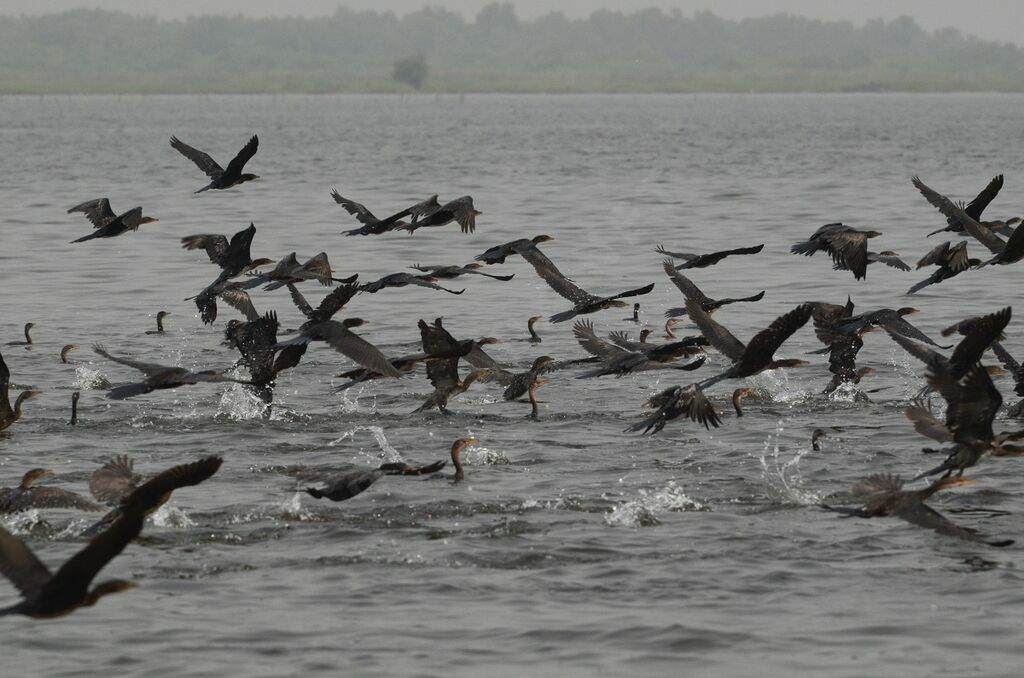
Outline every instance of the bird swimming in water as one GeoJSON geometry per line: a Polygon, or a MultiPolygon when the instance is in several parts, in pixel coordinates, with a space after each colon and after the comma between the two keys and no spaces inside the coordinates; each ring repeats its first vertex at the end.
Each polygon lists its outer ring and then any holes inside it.
{"type": "Polygon", "coordinates": [[[130,231],[136,231],[141,225],[158,222],[156,218],[142,215],[142,207],[136,207],[119,215],[113,212],[108,199],[103,198],[87,201],[69,209],[67,213],[83,212],[95,228],[93,232],[70,242],[74,244],[98,238],[109,238],[116,237],[130,231]]]}
{"type": "Polygon", "coordinates": [[[34,486],[34,482],[42,478],[54,475],[53,471],[43,468],[37,468],[29,471],[23,475],[20,485],[15,488],[0,488],[0,513],[13,513],[42,508],[56,508],[75,509],[87,511],[100,511],[101,507],[78,494],[61,488],[46,486],[42,487],[34,486]]]}
{"type": "Polygon", "coordinates": [[[640,321],[639,317],[640,305],[639,303],[633,303],[633,309],[632,316],[623,320],[631,321],[635,323],[639,323],[640,321]]]}
{"type": "Polygon", "coordinates": [[[446,225],[454,221],[459,224],[463,233],[475,233],[475,217],[483,213],[475,209],[472,197],[467,195],[453,200],[437,208],[418,219],[414,217],[411,223],[403,227],[410,234],[423,227],[437,227],[446,225]]]}
{"type": "Polygon", "coordinates": [[[733,249],[700,255],[695,254],[669,251],[659,244],[654,251],[676,259],[684,259],[685,263],[678,266],[672,265],[677,270],[708,267],[716,264],[726,257],[734,255],[750,255],[760,253],[764,247],[764,243],[756,246],[733,249]]]}
{"type": "Polygon", "coordinates": [[[732,395],[731,400],[735,413],[736,417],[744,417],[744,412],[742,408],[742,399],[752,392],[749,387],[741,387],[736,389],[735,389],[732,395]]]}
{"type": "Polygon", "coordinates": [[[326,498],[335,502],[344,501],[362,493],[384,476],[420,476],[433,474],[443,469],[446,464],[446,460],[440,460],[431,464],[423,466],[415,466],[402,462],[390,462],[382,464],[377,469],[353,471],[325,479],[323,488],[307,487],[305,491],[311,496],[317,499],[326,498]]]}
{"type": "Polygon", "coordinates": [[[68,355],[77,350],[78,346],[74,344],[67,344],[61,349],[60,357],[62,364],[69,364],[68,355]]]}
{"type": "Polygon", "coordinates": [[[536,322],[543,319],[543,316],[537,316],[533,316],[528,319],[527,328],[530,336],[528,340],[531,343],[542,343],[542,338],[536,331],[535,326],[536,322]]]}
{"type": "Polygon", "coordinates": [[[75,426],[78,422],[78,404],[80,397],[80,391],[73,391],[71,399],[72,404],[71,413],[71,418],[69,422],[69,426],[75,426]]]}
{"type": "Polygon", "coordinates": [[[165,329],[163,325],[163,319],[171,314],[166,311],[162,310],[157,313],[156,317],[156,321],[157,329],[153,330],[146,331],[145,334],[149,335],[160,334],[165,334],[165,329]]]}
{"type": "Polygon", "coordinates": [[[531,412],[529,417],[535,420],[539,419],[539,402],[536,397],[536,391],[548,382],[543,379],[535,379],[530,385],[528,389],[528,398],[531,405],[531,412]]]}
{"type": "Polygon", "coordinates": [[[345,236],[366,235],[377,235],[394,230],[403,229],[409,225],[401,219],[410,215],[416,218],[425,216],[440,208],[436,194],[425,200],[384,219],[378,219],[363,205],[343,197],[336,190],[332,190],[331,194],[336,203],[342,206],[349,214],[354,216],[363,226],[359,228],[343,232],[345,236]]]}
{"type": "Polygon", "coordinates": [[[194,192],[199,193],[212,189],[224,190],[248,181],[259,179],[258,175],[242,172],[245,165],[257,152],[259,140],[257,136],[253,135],[248,142],[229,163],[226,169],[221,167],[211,156],[184,143],[173,135],[170,140],[171,146],[191,161],[211,179],[210,183],[194,192]]]}
{"type": "Polygon", "coordinates": [[[459,482],[465,479],[464,468],[461,459],[461,454],[463,449],[476,443],[477,439],[475,437],[459,438],[454,442],[451,448],[450,455],[453,466],[455,468],[454,481],[459,482]]]}
{"type": "Polygon", "coordinates": [[[820,428],[813,431],[811,440],[812,446],[812,451],[821,451],[821,447],[820,440],[823,438],[828,437],[827,432],[820,428]]]}
{"type": "MultiPolygon", "coordinates": [[[[670,279],[679,291],[683,293],[685,299],[695,299],[706,313],[711,314],[723,306],[740,302],[754,302],[759,301],[764,297],[765,291],[750,296],[741,298],[726,298],[718,300],[712,299],[704,294],[690,279],[678,272],[670,260],[664,260],[663,268],[670,279]]],[[[668,309],[665,313],[666,318],[674,318],[687,315],[686,309],[681,307],[668,309]]],[[[666,334],[674,339],[675,335],[671,331],[671,326],[666,322],[666,334]]]]}
{"type": "Polygon", "coordinates": [[[115,356],[107,352],[102,345],[96,344],[93,348],[97,354],[107,359],[133,368],[146,374],[146,379],[139,383],[127,384],[113,388],[107,394],[107,398],[118,400],[149,393],[157,390],[177,388],[186,385],[211,382],[231,382],[244,384],[249,383],[226,376],[223,372],[210,370],[194,372],[182,367],[164,366],[159,364],[137,361],[115,356]]]}
{"type": "Polygon", "coordinates": [[[823,250],[829,253],[839,270],[850,270],[857,280],[865,279],[868,262],[867,240],[883,234],[874,230],[861,231],[837,222],[820,227],[808,240],[796,243],[791,248],[791,253],[809,256],[823,250]]]}
{"type": "Polygon", "coordinates": [[[677,318],[670,318],[666,320],[664,327],[664,334],[665,338],[673,339],[678,338],[674,332],[672,328],[677,324],[683,321],[677,318]]]}
{"type": "Polygon", "coordinates": [[[9,398],[10,380],[10,371],[0,353],[0,431],[7,429],[22,417],[22,406],[25,401],[41,395],[42,391],[30,390],[23,391],[19,394],[12,409],[9,398]]]}
{"type": "Polygon", "coordinates": [[[1013,540],[989,541],[975,532],[958,526],[923,503],[939,490],[970,484],[976,481],[963,478],[943,478],[920,490],[905,490],[903,480],[897,476],[889,474],[874,474],[856,483],[850,493],[864,501],[860,508],[835,507],[825,504],[820,507],[839,513],[844,517],[870,518],[875,517],[898,517],[916,526],[934,530],[938,533],[992,546],[1003,547],[1012,544],[1013,540]]]}
{"type": "Polygon", "coordinates": [[[178,488],[199,483],[213,475],[222,463],[220,457],[210,457],[200,461],[170,468],[136,489],[121,505],[122,515],[53,574],[19,538],[0,527],[0,572],[18,588],[23,597],[22,601],[0,611],[0,615],[20,614],[39,619],[60,617],[71,613],[79,608],[93,606],[101,597],[135,588],[135,584],[122,580],[106,581],[90,589],[90,584],[103,568],[140,534],[146,514],[160,502],[164,496],[178,488]]]}
{"type": "Polygon", "coordinates": [[[32,345],[33,341],[30,333],[35,324],[34,322],[29,322],[24,325],[23,333],[24,331],[25,341],[13,341],[6,344],[8,346],[24,346],[28,347],[32,345]]]}

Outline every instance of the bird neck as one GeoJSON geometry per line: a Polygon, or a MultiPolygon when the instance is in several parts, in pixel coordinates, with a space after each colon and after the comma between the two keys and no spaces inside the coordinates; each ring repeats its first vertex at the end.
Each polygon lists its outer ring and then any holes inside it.
{"type": "Polygon", "coordinates": [[[536,396],[537,384],[535,383],[530,385],[528,392],[529,401],[531,405],[531,418],[535,419],[539,418],[539,405],[536,396]]]}
{"type": "Polygon", "coordinates": [[[159,315],[158,315],[156,319],[157,327],[157,332],[160,333],[164,333],[163,321],[163,317],[159,315]]]}
{"type": "Polygon", "coordinates": [[[16,420],[20,419],[22,415],[22,408],[23,402],[27,399],[32,395],[32,391],[25,391],[20,393],[16,400],[14,410],[14,415],[13,419],[16,420]]]}
{"type": "Polygon", "coordinates": [[[670,323],[665,324],[665,336],[672,339],[677,338],[673,331],[670,323]]]}
{"type": "Polygon", "coordinates": [[[71,417],[69,425],[74,426],[77,424],[78,417],[77,413],[78,405],[78,398],[72,397],[72,408],[71,417]]]}
{"type": "Polygon", "coordinates": [[[459,441],[454,443],[451,450],[451,457],[452,463],[455,469],[455,474],[454,479],[457,481],[461,481],[465,479],[464,470],[460,455],[465,444],[459,441]]]}
{"type": "Polygon", "coordinates": [[[532,339],[539,341],[541,339],[534,328],[535,320],[532,319],[528,321],[528,330],[530,335],[532,339]]]}
{"type": "Polygon", "coordinates": [[[744,395],[744,394],[739,391],[735,391],[732,396],[732,403],[737,417],[741,417],[745,415],[742,409],[741,401],[744,395]]]}
{"type": "Polygon", "coordinates": [[[24,328],[24,334],[27,344],[32,344],[32,339],[30,335],[31,326],[27,325],[24,328]]]}

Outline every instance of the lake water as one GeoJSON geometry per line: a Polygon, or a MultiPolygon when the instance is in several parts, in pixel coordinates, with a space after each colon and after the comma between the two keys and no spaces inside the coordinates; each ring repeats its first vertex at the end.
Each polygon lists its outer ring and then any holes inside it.
{"type": "MultiPolygon", "coordinates": [[[[238,357],[219,343],[229,307],[212,328],[202,325],[189,298],[217,275],[202,253],[180,249],[182,235],[257,229],[252,256],[328,253],[336,271],[368,281],[417,263],[462,264],[491,245],[543,233],[556,237],[541,249],[585,290],[608,293],[655,282],[636,326],[620,308],[590,316],[600,332],[662,327],[664,309],[682,304],[653,247],[700,252],[765,242],[761,255],[731,258],[691,276],[712,297],[766,293],[763,302],[723,308],[715,317],[743,340],[801,301],[853,302],[862,310],[913,304],[916,324],[934,337],[950,322],[1017,302],[1023,266],[988,267],[905,298],[902,292],[927,275],[872,265],[864,282],[832,269],[826,256],[792,257],[788,247],[831,220],[884,232],[873,249],[894,249],[912,265],[939,240],[923,236],[945,223],[909,183],[912,173],[955,199],[969,199],[999,172],[1007,183],[985,216],[1006,218],[1024,212],[1022,95],[971,95],[135,97],[0,97],[1,340],[19,340],[23,322],[36,321],[34,348],[2,347],[15,384],[46,390],[0,438],[0,483],[13,486],[30,467],[49,466],[62,486],[86,493],[89,474],[112,454],[130,454],[143,474],[215,452],[226,457],[222,470],[202,487],[182,489],[99,578],[132,578],[140,587],[53,623],[4,618],[4,665],[11,675],[475,676],[766,675],[899,676],[1016,675],[1024,620],[1020,463],[1013,459],[984,462],[970,473],[980,483],[932,501],[957,522],[1019,543],[1000,550],[916,529],[898,520],[841,520],[815,505],[874,471],[912,475],[933,464],[901,410],[923,383],[923,368],[881,333],[867,335],[858,363],[878,370],[861,383],[870,399],[823,396],[828,364],[748,379],[747,415],[710,432],[678,419],[653,438],[624,433],[654,391],[708,376],[727,361],[714,351],[701,372],[577,380],[572,370],[552,374],[538,422],[527,419],[528,405],[503,402],[497,385],[478,385],[452,402],[453,416],[410,414],[432,389],[422,373],[333,394],[347,359],[318,343],[280,380],[274,417],[265,422],[238,386],[201,385],[113,403],[98,384],[136,379],[132,369],[98,359],[87,347],[99,340],[115,353],[202,369],[227,367],[238,357]],[[314,501],[282,469],[295,464],[328,470],[398,458],[420,462],[446,458],[452,440],[469,432],[481,441],[468,455],[467,480],[387,478],[347,503],[314,501]],[[356,222],[329,198],[332,187],[383,215],[438,192],[443,200],[470,193],[481,211],[475,235],[463,235],[455,226],[362,238],[339,236],[356,222]],[[262,145],[247,168],[263,179],[229,191],[193,194],[205,177],[166,143],[172,133],[226,163],[254,132],[262,145]],[[105,195],[119,212],[139,204],[161,221],[116,239],[68,245],[91,226],[67,207],[105,195]],[[82,389],[79,426],[67,427],[70,393],[82,389]],[[166,336],[146,335],[160,309],[171,311],[166,336]],[[820,453],[809,450],[814,428],[830,432],[820,453]],[[62,366],[59,349],[72,341],[82,347],[62,366]]],[[[517,275],[507,284],[475,276],[450,282],[463,296],[411,288],[358,296],[343,313],[371,320],[359,333],[391,355],[418,347],[417,319],[441,316],[456,338],[500,336],[491,355],[521,370],[542,353],[561,359],[581,356],[568,324],[538,323],[542,345],[524,342],[526,318],[569,308],[519,256],[487,272],[517,275]]],[[[3,519],[53,568],[79,549],[92,515],[42,510],[3,519]]],[[[276,309],[286,328],[302,320],[283,290],[253,295],[258,310],[276,309]]],[[[793,358],[819,347],[808,325],[779,352],[793,358]]],[[[1024,348],[1014,319],[1006,346],[1019,358],[1024,348]]],[[[724,409],[736,381],[709,390],[724,409]]],[[[17,600],[15,587],[2,584],[2,604],[17,600]]],[[[323,289],[307,282],[303,290],[314,303],[323,289]]],[[[1013,403],[1011,379],[995,381],[1013,403]]]]}

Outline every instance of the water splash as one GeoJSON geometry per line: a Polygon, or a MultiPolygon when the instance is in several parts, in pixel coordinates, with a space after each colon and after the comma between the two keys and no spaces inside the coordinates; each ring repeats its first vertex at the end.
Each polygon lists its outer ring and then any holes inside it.
{"type": "Polygon", "coordinates": [[[474,444],[463,451],[462,456],[463,462],[468,465],[506,465],[511,463],[508,457],[502,452],[498,450],[493,450],[487,447],[474,444]]]}
{"type": "Polygon", "coordinates": [[[17,535],[24,535],[31,534],[38,527],[46,525],[37,508],[22,512],[8,515],[3,517],[3,526],[11,533],[17,535]]]}
{"type": "Polygon", "coordinates": [[[890,349],[889,362],[895,369],[895,375],[899,381],[903,400],[910,400],[917,396],[926,385],[925,381],[915,368],[908,353],[894,344],[890,349]]]}
{"type": "Polygon", "coordinates": [[[111,382],[99,371],[83,365],[80,365],[75,367],[75,378],[73,382],[73,388],[80,390],[100,390],[112,388],[111,382]]]}
{"type": "Polygon", "coordinates": [[[790,459],[783,459],[780,454],[779,440],[785,429],[780,420],[774,431],[764,440],[764,446],[759,458],[762,469],[761,475],[767,496],[772,503],[783,505],[812,505],[820,503],[822,496],[803,487],[803,481],[799,466],[801,459],[811,451],[810,447],[800,448],[790,459]]]}
{"type": "Polygon", "coordinates": [[[843,382],[837,388],[827,395],[828,401],[838,403],[861,403],[869,401],[868,397],[858,386],[852,382],[843,382]]]}
{"type": "Polygon", "coordinates": [[[318,520],[317,515],[303,505],[301,500],[305,493],[296,491],[289,499],[283,501],[279,506],[281,513],[281,518],[285,520],[302,521],[314,521],[318,520]]]}
{"type": "Polygon", "coordinates": [[[197,525],[188,515],[185,511],[176,507],[165,504],[153,513],[151,517],[153,525],[160,527],[189,528],[197,525]]]}
{"type": "Polygon", "coordinates": [[[398,462],[402,461],[402,456],[390,443],[385,435],[383,427],[370,425],[357,425],[345,432],[338,438],[327,444],[332,447],[339,444],[348,439],[355,440],[355,433],[361,431],[367,431],[371,433],[384,457],[387,462],[398,462]]]}
{"type": "Polygon", "coordinates": [[[813,395],[812,391],[799,389],[791,384],[790,378],[787,369],[775,369],[762,372],[750,378],[748,382],[754,391],[753,396],[758,399],[768,400],[780,404],[792,406],[810,399],[813,395]]]}
{"type": "Polygon", "coordinates": [[[231,420],[236,421],[250,420],[264,417],[269,405],[250,391],[240,384],[231,384],[221,395],[216,414],[217,418],[226,417],[231,420]]]}
{"type": "Polygon", "coordinates": [[[687,496],[683,489],[670,480],[665,487],[656,491],[641,489],[639,498],[624,502],[613,507],[604,517],[605,523],[610,526],[622,526],[635,528],[659,525],[658,515],[670,511],[705,511],[710,510],[708,506],[687,496]]]}

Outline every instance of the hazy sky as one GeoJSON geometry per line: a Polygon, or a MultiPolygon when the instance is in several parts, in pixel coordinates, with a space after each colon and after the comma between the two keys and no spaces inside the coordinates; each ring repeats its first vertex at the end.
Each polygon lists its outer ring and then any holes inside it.
{"type": "MultiPolygon", "coordinates": [[[[604,8],[628,12],[654,6],[666,9],[676,7],[686,13],[706,9],[720,16],[733,19],[784,12],[829,20],[843,19],[859,23],[871,18],[894,18],[901,15],[913,16],[921,26],[929,30],[950,26],[982,38],[1021,44],[1019,34],[1024,24],[1024,0],[870,0],[560,0],[513,0],[519,16],[528,19],[556,9],[570,16],[585,16],[595,9],[604,8]]],[[[251,16],[276,16],[291,15],[314,16],[331,13],[339,5],[359,10],[393,11],[400,14],[420,9],[425,6],[443,6],[470,18],[490,0],[110,0],[0,0],[0,14],[47,13],[82,7],[113,9],[172,18],[201,14],[245,14],[251,16]]]]}

